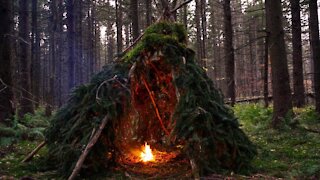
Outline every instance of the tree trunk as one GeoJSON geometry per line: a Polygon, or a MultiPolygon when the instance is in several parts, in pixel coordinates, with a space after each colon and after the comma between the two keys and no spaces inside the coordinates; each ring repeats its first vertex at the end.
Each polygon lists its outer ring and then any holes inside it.
{"type": "Polygon", "coordinates": [[[58,22],[57,17],[57,1],[51,1],[50,6],[51,16],[50,14],[49,29],[49,56],[50,54],[49,63],[49,73],[49,83],[47,96],[46,115],[49,116],[52,114],[52,106],[54,105],[55,87],[56,64],[56,43],[57,45],[56,38],[57,26],[58,22]]]}
{"type": "Polygon", "coordinates": [[[82,56],[80,45],[81,47],[82,31],[81,27],[82,25],[82,18],[81,13],[82,15],[81,8],[80,8],[82,0],[77,0],[79,1],[74,1],[74,18],[75,34],[74,38],[75,46],[75,57],[74,61],[75,67],[75,84],[76,86],[80,84],[81,84],[81,79],[83,63],[82,65],[81,60],[82,62],[81,54],[82,56]]]}
{"type": "Polygon", "coordinates": [[[30,74],[31,76],[30,69],[31,62],[30,59],[30,47],[29,26],[29,0],[19,0],[19,38],[21,38],[19,41],[19,47],[20,51],[19,56],[21,68],[20,75],[20,83],[19,83],[21,91],[20,104],[19,117],[22,118],[25,114],[30,113],[34,113],[33,105],[32,100],[31,93],[31,79],[30,74]]]}
{"type": "Polygon", "coordinates": [[[276,128],[280,127],[283,120],[292,110],[292,106],[291,93],[289,83],[289,76],[287,64],[287,59],[285,45],[284,36],[284,32],[282,24],[283,15],[282,14],[281,0],[272,1],[270,0],[266,0],[266,7],[267,27],[269,31],[269,54],[271,62],[272,81],[273,99],[273,112],[272,127],[276,128]]]}
{"type": "Polygon", "coordinates": [[[202,43],[201,41],[202,45],[202,54],[203,64],[205,68],[206,66],[206,48],[207,32],[207,26],[206,9],[206,0],[201,0],[201,21],[202,37],[202,43]]]}
{"type": "Polygon", "coordinates": [[[116,19],[117,35],[117,54],[120,54],[122,52],[123,48],[123,40],[122,31],[123,27],[122,29],[123,24],[122,19],[123,18],[122,15],[122,0],[116,0],[116,19]]]}
{"type": "Polygon", "coordinates": [[[10,36],[9,36],[12,32],[13,21],[12,12],[12,0],[2,0],[0,3],[0,15],[1,19],[0,24],[0,43],[1,41],[0,50],[0,60],[1,58],[0,74],[0,123],[4,123],[10,125],[10,120],[13,118],[14,110],[12,102],[13,102],[12,82],[11,67],[12,59],[11,52],[12,46],[10,36]]]}
{"type": "Polygon", "coordinates": [[[269,48],[269,39],[268,41],[269,36],[268,29],[267,32],[265,39],[265,46],[264,51],[265,49],[264,56],[264,71],[263,69],[264,74],[263,78],[264,86],[264,93],[263,91],[264,97],[264,103],[265,107],[268,107],[269,105],[269,80],[269,51],[268,46],[269,48]]]}
{"type": "Polygon", "coordinates": [[[57,18],[58,22],[57,27],[58,34],[57,41],[58,42],[57,47],[57,55],[56,68],[57,70],[56,79],[57,84],[56,82],[57,103],[59,107],[63,104],[63,99],[64,99],[62,94],[66,93],[64,91],[65,88],[62,87],[66,86],[62,84],[63,76],[63,67],[65,60],[63,55],[64,49],[63,34],[63,0],[58,0],[58,11],[57,18]]]}
{"type": "Polygon", "coordinates": [[[320,53],[320,49],[319,30],[319,26],[317,1],[315,0],[310,0],[309,3],[309,8],[310,14],[309,18],[310,38],[310,42],[311,46],[313,63],[314,67],[314,88],[316,104],[316,110],[320,115],[320,53]]]}
{"type": "Polygon", "coordinates": [[[79,82],[80,84],[84,83],[84,68],[83,51],[83,27],[82,29],[83,24],[82,23],[83,17],[82,12],[83,14],[83,5],[82,0],[80,0],[78,3],[78,19],[79,17],[78,24],[78,49],[79,47],[78,51],[79,55],[78,56],[78,65],[79,63],[81,67],[79,67],[79,82]]]}
{"type": "Polygon", "coordinates": [[[72,0],[68,0],[66,1],[67,19],[67,32],[68,50],[68,90],[70,91],[75,85],[75,76],[74,78],[75,72],[74,73],[75,64],[74,60],[75,56],[75,49],[74,51],[75,43],[75,37],[74,16],[74,1],[72,0]]]}
{"type": "Polygon", "coordinates": [[[151,14],[152,10],[152,8],[151,1],[153,0],[145,0],[146,10],[146,22],[147,28],[150,24],[151,26],[152,20],[152,12],[151,14]]]}
{"type": "Polygon", "coordinates": [[[225,0],[223,5],[224,11],[224,24],[225,36],[224,40],[225,50],[225,71],[226,75],[227,93],[226,97],[229,98],[232,106],[235,104],[235,79],[234,75],[235,69],[234,52],[233,43],[233,35],[231,19],[231,13],[230,0],[225,0]]]}
{"type": "Polygon", "coordinates": [[[203,46],[202,39],[202,34],[201,36],[202,31],[200,19],[201,19],[201,5],[200,0],[195,0],[196,5],[195,12],[195,17],[196,35],[196,42],[197,56],[197,60],[199,64],[201,67],[205,67],[205,65],[203,61],[203,53],[202,51],[203,49],[202,44],[203,46]]]}
{"type": "Polygon", "coordinates": [[[187,15],[188,17],[188,5],[187,4],[183,6],[183,23],[185,27],[186,30],[188,30],[188,20],[187,22],[188,18],[187,15]]]}
{"type": "Polygon", "coordinates": [[[294,94],[293,99],[293,103],[296,107],[300,107],[304,106],[305,102],[303,76],[303,72],[302,51],[301,30],[300,8],[299,0],[290,0],[291,5],[292,23],[292,45],[293,51],[292,55],[293,67],[293,90],[294,94]]]}
{"type": "Polygon", "coordinates": [[[139,22],[138,5],[138,1],[136,0],[130,0],[130,6],[132,26],[132,33],[133,41],[137,39],[138,38],[140,34],[139,29],[139,22]]]}
{"type": "Polygon", "coordinates": [[[40,66],[40,38],[38,26],[38,0],[32,0],[32,41],[31,39],[32,44],[32,48],[31,53],[32,51],[32,55],[31,60],[32,58],[31,66],[32,86],[32,92],[34,96],[34,98],[37,102],[35,105],[37,108],[40,102],[40,86],[39,88],[40,80],[40,75],[41,77],[40,71],[41,67],[40,66]]]}

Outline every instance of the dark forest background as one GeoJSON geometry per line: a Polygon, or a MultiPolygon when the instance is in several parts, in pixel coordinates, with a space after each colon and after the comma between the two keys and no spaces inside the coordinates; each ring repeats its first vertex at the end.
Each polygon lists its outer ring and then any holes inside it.
{"type": "MultiPolygon", "coordinates": [[[[162,12],[161,2],[151,0],[0,0],[0,123],[9,124],[14,114],[22,117],[28,113],[33,113],[35,108],[44,106],[48,115],[54,110],[66,103],[69,94],[74,87],[89,82],[92,75],[100,71],[104,65],[112,62],[143,33],[144,29],[157,20],[162,12]]],[[[301,107],[307,104],[316,105],[316,110],[320,112],[320,64],[318,5],[316,0],[272,0],[193,0],[174,14],[176,21],[185,24],[189,37],[188,45],[196,51],[199,65],[205,69],[210,77],[225,96],[225,100],[233,106],[236,102],[251,101],[264,101],[266,107],[273,101],[273,126],[277,126],[293,107],[301,107]]],[[[173,8],[185,1],[172,0],[173,8]]]]}

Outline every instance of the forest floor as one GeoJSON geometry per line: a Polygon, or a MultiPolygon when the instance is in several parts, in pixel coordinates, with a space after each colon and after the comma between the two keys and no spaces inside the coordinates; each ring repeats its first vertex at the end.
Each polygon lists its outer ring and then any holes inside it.
{"type": "MultiPolygon", "coordinates": [[[[248,174],[244,175],[233,174],[215,175],[209,176],[208,179],[223,179],[228,176],[231,179],[320,179],[320,117],[316,115],[313,108],[309,107],[294,110],[296,115],[294,119],[284,119],[284,124],[281,130],[272,130],[269,125],[271,120],[272,114],[271,108],[265,108],[261,105],[257,104],[238,104],[234,109],[236,115],[239,119],[242,128],[258,148],[258,155],[252,163],[252,168],[248,174]]],[[[36,112],[36,115],[27,117],[24,123],[16,122],[15,130],[6,129],[0,126],[0,130],[15,134],[15,137],[0,137],[0,179],[18,179],[24,177],[31,177],[35,179],[60,179],[55,171],[48,171],[43,158],[47,152],[47,148],[42,148],[32,161],[25,163],[21,163],[21,160],[30,152],[42,141],[43,137],[44,128],[48,125],[48,121],[42,115],[44,110],[36,112]]],[[[109,174],[107,177],[114,179],[124,179],[129,176],[122,174],[109,174]]]]}

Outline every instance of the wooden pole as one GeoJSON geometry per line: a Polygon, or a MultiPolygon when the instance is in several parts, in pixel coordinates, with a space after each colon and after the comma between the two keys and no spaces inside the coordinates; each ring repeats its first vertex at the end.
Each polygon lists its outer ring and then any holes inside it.
{"type": "Polygon", "coordinates": [[[42,142],[29,154],[28,155],[28,156],[21,161],[22,163],[30,161],[37,152],[43,147],[44,147],[44,145],[48,142],[44,141],[42,142]]]}
{"type": "Polygon", "coordinates": [[[85,159],[89,152],[96,143],[100,136],[102,132],[102,131],[106,125],[109,117],[105,116],[100,125],[99,128],[89,141],[85,149],[79,158],[73,170],[71,175],[69,176],[68,180],[71,180],[75,179],[75,178],[79,172],[82,166],[85,159]]]}

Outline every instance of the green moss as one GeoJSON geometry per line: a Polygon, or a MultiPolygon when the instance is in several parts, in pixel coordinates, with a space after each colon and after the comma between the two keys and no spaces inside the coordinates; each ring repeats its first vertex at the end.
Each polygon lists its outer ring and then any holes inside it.
{"type": "Polygon", "coordinates": [[[125,62],[130,62],[138,56],[144,51],[153,51],[167,45],[172,45],[180,47],[185,47],[185,43],[187,38],[187,35],[185,30],[182,24],[165,22],[161,22],[156,24],[152,25],[147,29],[146,30],[144,35],[138,44],[130,51],[123,58],[125,62]]]}
{"type": "Polygon", "coordinates": [[[178,23],[164,22],[160,22],[150,26],[150,27],[146,29],[145,34],[154,34],[152,33],[158,34],[169,35],[173,37],[178,40],[178,42],[182,43],[186,42],[187,36],[186,30],[185,29],[183,25],[178,23]]]}

